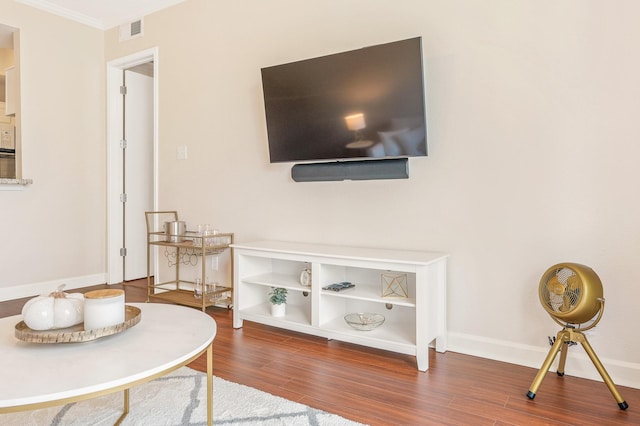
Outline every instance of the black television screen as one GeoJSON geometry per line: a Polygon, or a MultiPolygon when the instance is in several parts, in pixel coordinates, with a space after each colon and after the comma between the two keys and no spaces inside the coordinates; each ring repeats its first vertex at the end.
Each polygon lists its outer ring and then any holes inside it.
{"type": "Polygon", "coordinates": [[[271,163],[282,162],[427,156],[426,130],[421,38],[419,37],[261,69],[270,159],[271,163]]]}

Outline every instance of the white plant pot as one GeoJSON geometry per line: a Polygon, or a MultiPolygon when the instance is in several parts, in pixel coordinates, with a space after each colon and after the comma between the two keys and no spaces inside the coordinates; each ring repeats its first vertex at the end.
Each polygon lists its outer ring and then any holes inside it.
{"type": "Polygon", "coordinates": [[[286,310],[286,304],[272,304],[271,307],[271,312],[272,316],[277,317],[281,317],[285,316],[286,310]]]}

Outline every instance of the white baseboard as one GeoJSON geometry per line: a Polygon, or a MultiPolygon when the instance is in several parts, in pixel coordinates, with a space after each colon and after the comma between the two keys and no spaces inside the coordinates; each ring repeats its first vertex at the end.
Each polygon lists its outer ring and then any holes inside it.
{"type": "MultiPolygon", "coordinates": [[[[540,347],[525,345],[502,340],[487,338],[459,333],[450,332],[448,335],[447,350],[460,353],[533,368],[539,370],[549,351],[550,346],[540,347]]],[[[631,363],[613,359],[599,358],[601,362],[616,385],[640,389],[640,363],[631,363]]],[[[578,344],[569,350],[565,366],[565,377],[573,376],[603,382],[602,378],[582,347],[578,344]]],[[[559,355],[551,366],[550,371],[556,371],[559,355]]],[[[524,395],[531,383],[524,383],[523,388],[524,395]]],[[[531,382],[533,380],[537,371],[532,371],[531,382]]],[[[540,392],[545,386],[543,382],[540,392]]],[[[594,347],[596,354],[598,349],[594,347]]]]}
{"type": "Polygon", "coordinates": [[[103,284],[106,284],[106,274],[95,274],[86,276],[74,277],[70,277],[49,281],[4,288],[0,288],[0,301],[18,299],[28,297],[32,297],[43,294],[47,294],[57,289],[60,285],[65,284],[64,290],[67,291],[79,288],[103,284]]]}

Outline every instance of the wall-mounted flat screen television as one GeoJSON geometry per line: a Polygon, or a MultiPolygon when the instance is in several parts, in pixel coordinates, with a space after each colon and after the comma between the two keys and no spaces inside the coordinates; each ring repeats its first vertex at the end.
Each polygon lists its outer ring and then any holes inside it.
{"type": "Polygon", "coordinates": [[[269,148],[270,162],[301,162],[331,160],[427,156],[427,146],[421,37],[413,38],[285,64],[267,67],[261,70],[269,148]]]}

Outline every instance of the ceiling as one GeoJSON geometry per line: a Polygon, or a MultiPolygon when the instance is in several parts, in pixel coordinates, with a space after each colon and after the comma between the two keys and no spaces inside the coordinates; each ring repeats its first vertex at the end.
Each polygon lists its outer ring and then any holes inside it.
{"type": "Polygon", "coordinates": [[[151,13],[185,1],[186,0],[15,0],[18,2],[103,30],[109,29],[124,23],[134,21],[151,13]]]}

